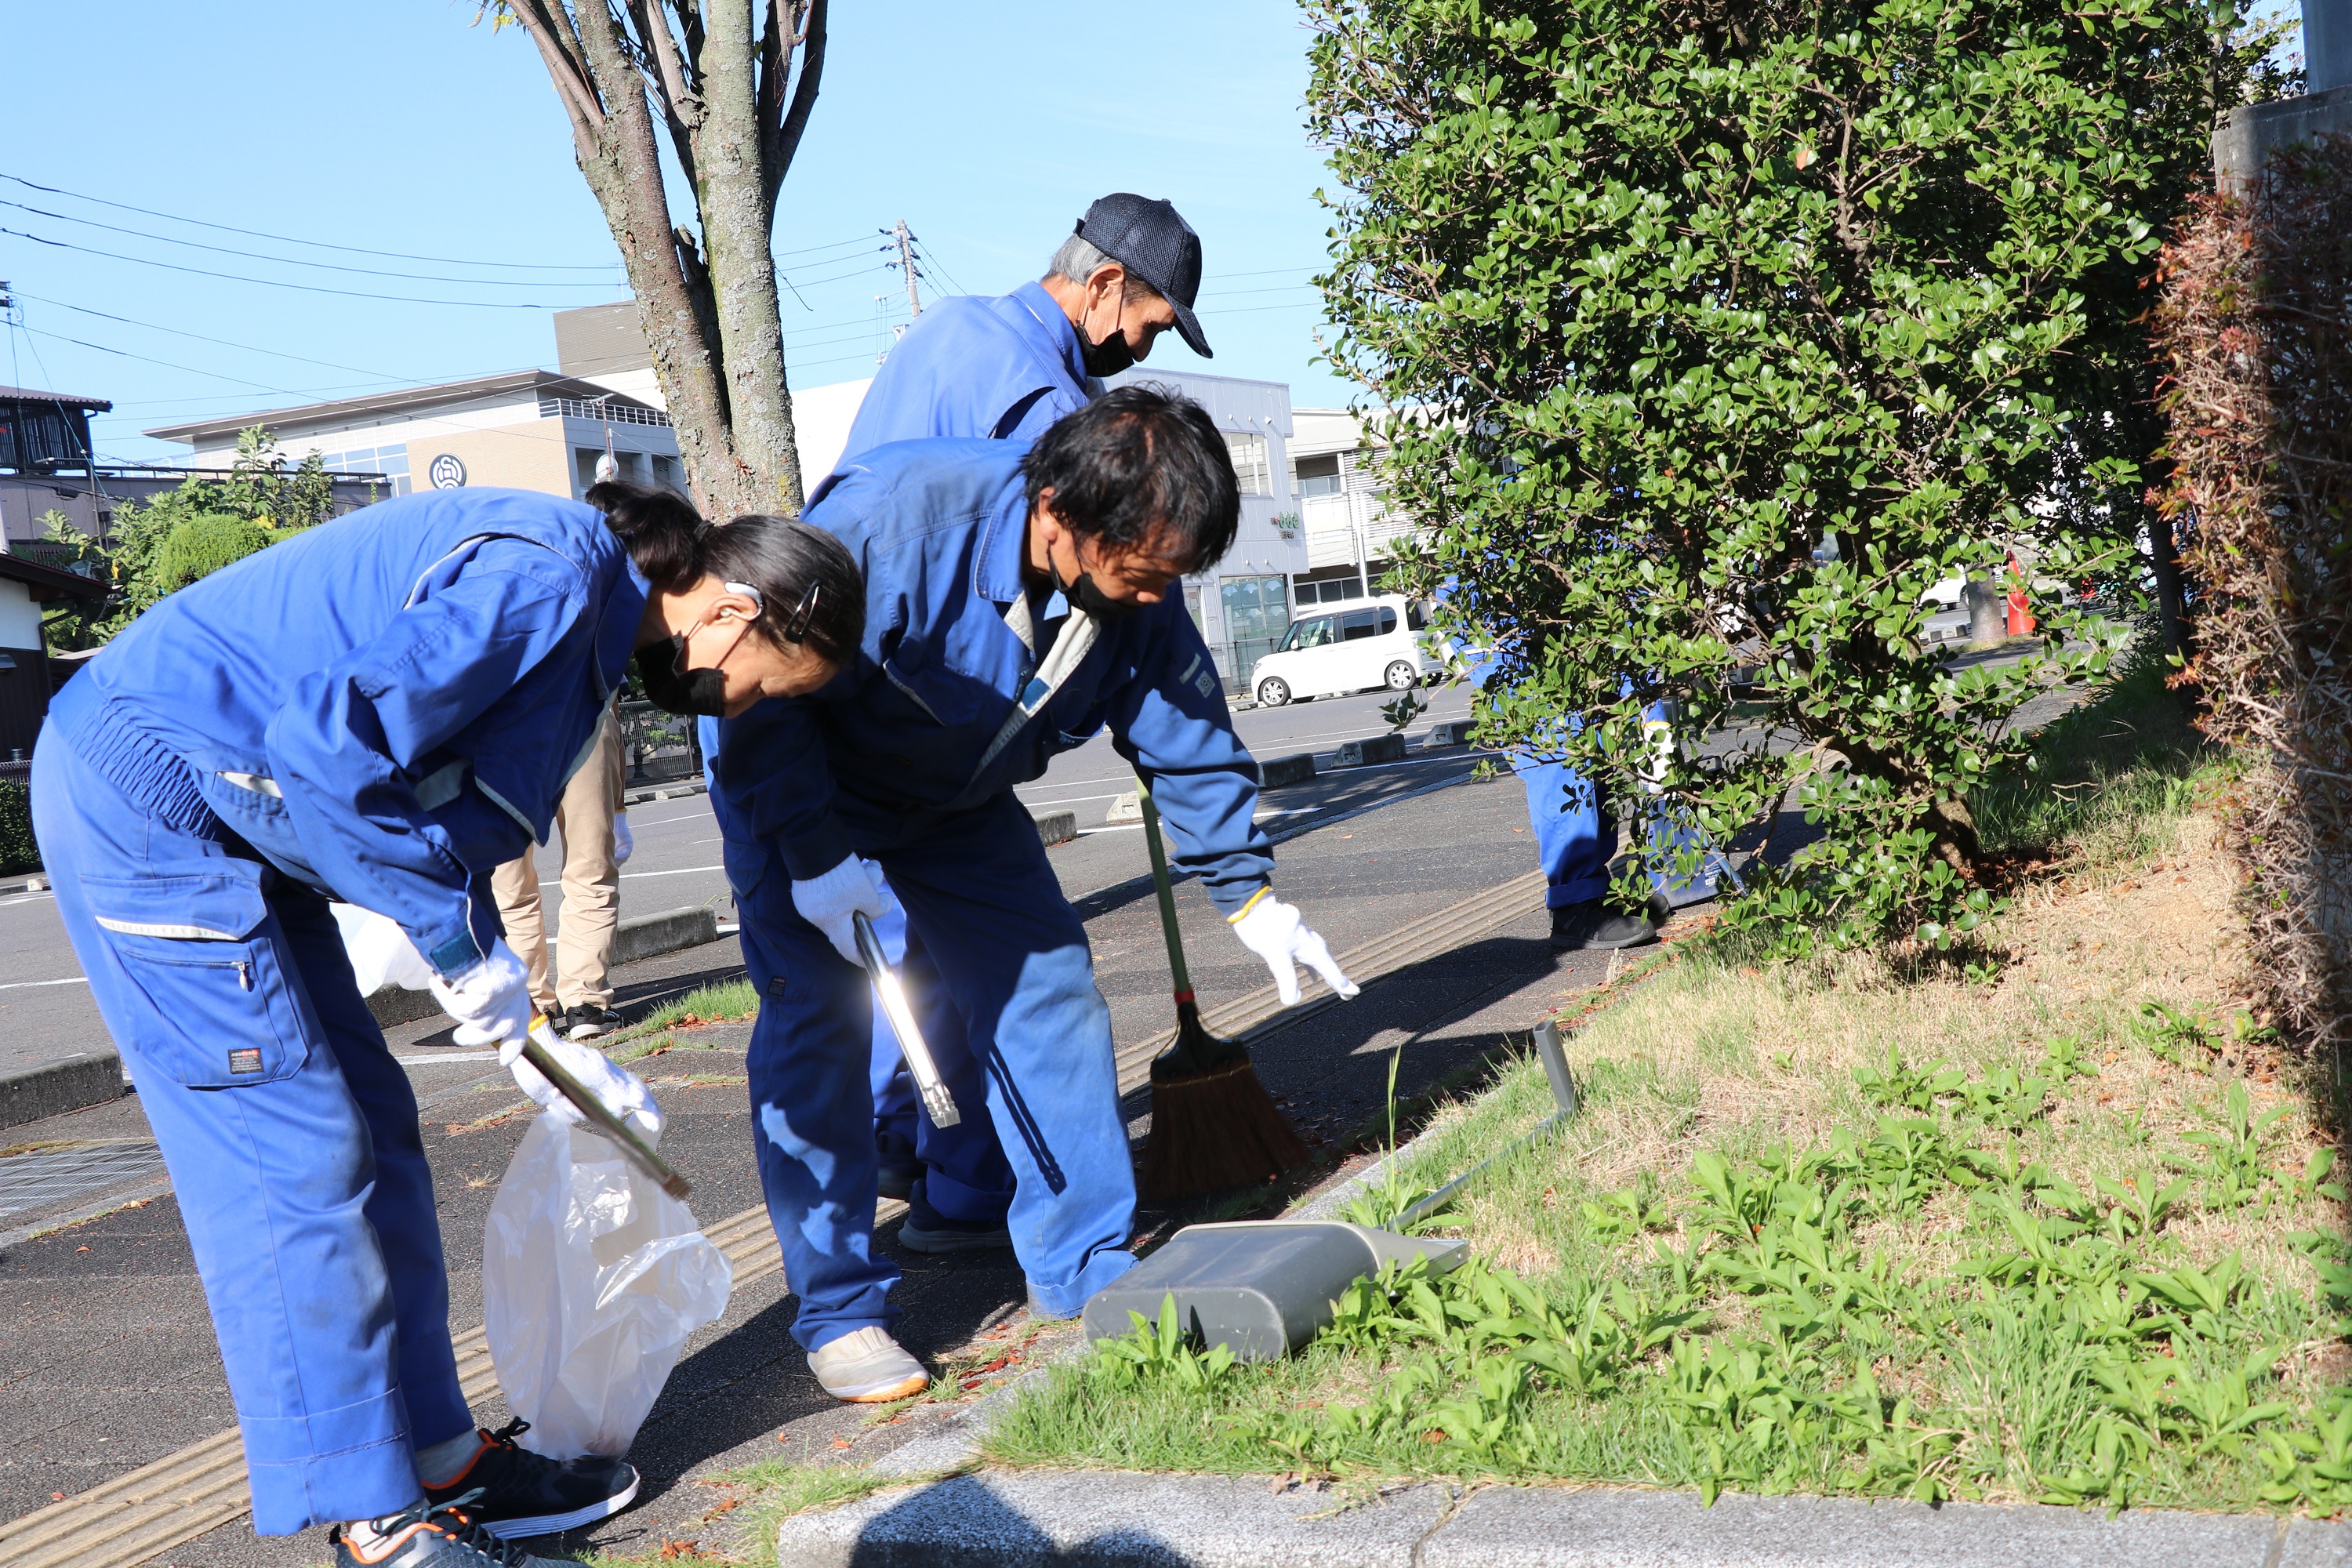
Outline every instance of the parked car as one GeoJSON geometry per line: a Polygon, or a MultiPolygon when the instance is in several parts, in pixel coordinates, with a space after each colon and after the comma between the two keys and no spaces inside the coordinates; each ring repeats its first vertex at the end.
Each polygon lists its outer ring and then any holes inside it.
{"type": "Polygon", "coordinates": [[[1328,608],[1293,621],[1282,643],[1255,664],[1250,688],[1260,705],[1276,708],[1292,700],[1381,688],[1402,692],[1444,671],[1444,666],[1423,644],[1427,621],[1423,607],[1396,595],[1328,608]]]}

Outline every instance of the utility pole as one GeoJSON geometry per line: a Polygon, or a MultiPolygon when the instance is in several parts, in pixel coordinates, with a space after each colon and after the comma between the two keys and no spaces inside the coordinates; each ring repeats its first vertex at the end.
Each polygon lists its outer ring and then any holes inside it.
{"type": "Polygon", "coordinates": [[[898,247],[911,314],[919,317],[922,308],[917,287],[918,279],[912,248],[912,237],[903,219],[896,223],[892,234],[898,247]]]}

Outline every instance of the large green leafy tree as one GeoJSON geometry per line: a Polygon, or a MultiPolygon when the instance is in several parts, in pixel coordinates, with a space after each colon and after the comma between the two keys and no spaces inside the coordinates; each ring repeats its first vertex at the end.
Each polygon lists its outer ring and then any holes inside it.
{"type": "Polygon", "coordinates": [[[1486,739],[1562,752],[1622,801],[1653,789],[1667,815],[1722,845],[1796,799],[1826,833],[1792,872],[1762,875],[1742,910],[1789,932],[1860,941],[1909,921],[1941,941],[1987,908],[1969,789],[2026,752],[2006,721],[2035,692],[2103,669],[2122,628],[2038,595],[2047,640],[2021,662],[1959,668],[1923,637],[1927,588],[2019,554],[2045,583],[2117,576],[2144,524],[2145,345],[2133,321],[2159,235],[2200,170],[2216,106],[2237,100],[2250,51],[2229,41],[2233,19],[2184,0],[1897,0],[1736,5],[1714,0],[1305,0],[1316,37],[1308,112],[1335,172],[1336,262],[1324,282],[1339,335],[1334,354],[1393,410],[1392,496],[1432,530],[1407,578],[1444,594],[1443,627],[1495,658],[1478,703],[1486,739]],[[1679,704],[1681,734],[1717,740],[1660,759],[1642,739],[1642,715],[1662,699],[1679,704]],[[1746,668],[1759,705],[1725,743],[1735,672],[1746,668]]]}

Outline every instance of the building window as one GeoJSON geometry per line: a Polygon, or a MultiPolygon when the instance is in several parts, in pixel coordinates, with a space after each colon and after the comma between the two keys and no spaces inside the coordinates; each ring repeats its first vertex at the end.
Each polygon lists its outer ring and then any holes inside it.
{"type": "Polygon", "coordinates": [[[319,452],[322,466],[332,474],[383,478],[393,495],[409,494],[408,459],[405,445],[319,452]]]}
{"type": "Polygon", "coordinates": [[[1365,597],[1364,584],[1351,568],[1347,568],[1348,576],[1317,581],[1301,579],[1295,584],[1296,601],[1301,605],[1338,602],[1365,597]]]}
{"type": "Polygon", "coordinates": [[[655,483],[683,495],[686,489],[681,481],[677,459],[667,455],[656,454],[651,457],[655,483]]]}
{"type": "Polygon", "coordinates": [[[1223,578],[1218,584],[1226,639],[1235,641],[1253,638],[1278,638],[1290,622],[1286,580],[1278,575],[1223,578]]]}
{"type": "Polygon", "coordinates": [[[1335,495],[1342,492],[1343,483],[1339,455],[1328,455],[1300,458],[1294,465],[1294,475],[1297,492],[1302,496],[1335,495]]]}
{"type": "Polygon", "coordinates": [[[603,453],[597,448],[575,448],[574,456],[578,494],[584,498],[586,490],[596,482],[596,465],[603,453]]]}
{"type": "Polygon", "coordinates": [[[1241,493],[1247,495],[1272,495],[1268,441],[1265,436],[1253,433],[1226,432],[1224,437],[1235,471],[1241,493]]]}

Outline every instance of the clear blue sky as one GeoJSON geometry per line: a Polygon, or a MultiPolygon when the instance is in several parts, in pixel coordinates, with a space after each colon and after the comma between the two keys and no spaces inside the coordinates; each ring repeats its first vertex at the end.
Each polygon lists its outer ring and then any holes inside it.
{"type": "MultiPolygon", "coordinates": [[[[152,426],[554,363],[550,309],[623,297],[614,249],[572,159],[569,131],[534,49],[519,30],[472,26],[474,0],[357,5],[273,3],[194,7],[139,1],[113,7],[16,7],[9,90],[0,96],[0,174],[78,195],[52,195],[0,179],[1,264],[20,305],[0,378],[114,401],[94,437],[101,458],[165,461],[185,450],[139,435],[152,426]],[[398,259],[253,237],[94,205],[86,196],[264,234],[436,260],[398,259]],[[427,300],[492,300],[531,307],[480,309],[299,291],[289,284],[427,300]],[[206,278],[89,251],[232,275],[206,278]],[[221,254],[154,236],[283,259],[221,254]]],[[[1307,279],[1324,259],[1328,216],[1313,198],[1324,172],[1301,127],[1307,36],[1284,0],[1001,10],[915,0],[838,4],[822,97],[782,199],[774,248],[802,298],[784,300],[789,373],[797,386],[863,378],[906,305],[877,231],[903,217],[935,268],[924,292],[1000,292],[1035,275],[1092,196],[1118,188],[1171,198],[1204,237],[1202,318],[1217,357],[1203,364],[1169,333],[1150,362],[1289,382],[1297,405],[1346,403],[1351,389],[1317,360],[1320,307],[1307,279]]]]}

